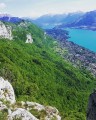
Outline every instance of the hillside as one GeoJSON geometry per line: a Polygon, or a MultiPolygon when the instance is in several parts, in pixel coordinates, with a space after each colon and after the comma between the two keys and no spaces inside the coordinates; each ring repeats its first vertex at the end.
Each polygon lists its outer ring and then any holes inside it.
{"type": "Polygon", "coordinates": [[[95,78],[96,76],[96,53],[91,51],[92,50],[87,49],[72,42],[68,40],[69,36],[69,35],[68,31],[60,29],[49,29],[45,31],[47,32],[46,33],[52,37],[57,40],[58,44],[58,47],[55,47],[55,49],[59,55],[60,54],[62,57],[62,58],[66,59],[66,60],[71,62],[75,67],[79,67],[81,69],[85,69],[91,72],[91,74],[93,74],[95,78]]]}
{"type": "Polygon", "coordinates": [[[9,80],[13,86],[14,90],[16,94],[16,100],[19,101],[23,100],[24,101],[30,101],[39,102],[40,104],[49,105],[56,107],[60,112],[62,117],[62,120],[85,120],[86,110],[87,105],[88,97],[90,93],[96,86],[95,78],[87,72],[85,70],[83,71],[73,67],[71,64],[66,61],[65,61],[58,55],[54,49],[58,44],[55,40],[46,35],[42,30],[33,24],[29,22],[22,22],[14,24],[10,23],[5,23],[6,25],[11,27],[13,40],[12,38],[12,40],[5,39],[1,37],[0,40],[0,76],[4,78],[9,80]],[[28,35],[29,33],[33,40],[34,41],[30,43],[26,43],[26,39],[27,39],[26,35],[28,35]]]}

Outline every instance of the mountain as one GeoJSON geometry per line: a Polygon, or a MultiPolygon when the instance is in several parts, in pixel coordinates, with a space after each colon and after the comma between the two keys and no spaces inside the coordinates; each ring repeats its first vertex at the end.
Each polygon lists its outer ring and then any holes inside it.
{"type": "Polygon", "coordinates": [[[56,26],[54,25],[58,25],[61,24],[62,18],[63,20],[66,16],[66,14],[58,15],[53,15],[47,14],[49,15],[44,15],[34,20],[30,18],[26,18],[31,21],[37,25],[38,25],[43,28],[50,28],[56,26]]]}
{"type": "MultiPolygon", "coordinates": [[[[88,71],[84,70],[80,70],[79,68],[75,68],[71,63],[67,61],[58,54],[56,52],[62,49],[58,46],[58,42],[54,39],[49,36],[40,28],[30,22],[26,21],[22,21],[22,22],[16,24],[12,23],[1,22],[4,27],[6,30],[6,32],[4,28],[5,33],[7,32],[8,34],[7,28],[10,28],[10,32],[12,33],[12,39],[6,38],[6,34],[2,36],[3,32],[0,36],[0,76],[9,81],[12,85],[13,86],[17,101],[29,101],[37,102],[46,106],[49,105],[56,107],[60,112],[60,116],[64,119],[72,120],[85,120],[86,118],[86,113],[88,97],[90,93],[96,86],[96,78],[93,77],[88,71]]],[[[40,116],[35,113],[37,112],[29,111],[35,114],[33,115],[37,117],[36,118],[40,119],[40,116]]],[[[66,52],[63,49],[63,53],[66,52]]],[[[19,102],[18,102],[18,106],[20,106],[19,102]]],[[[41,111],[44,116],[43,112],[45,111],[41,111]]]]}
{"type": "Polygon", "coordinates": [[[96,10],[88,12],[85,13],[81,12],[77,12],[65,14],[59,14],[53,15],[47,14],[49,15],[44,15],[36,19],[35,20],[30,18],[25,18],[30,21],[31,21],[35,24],[39,26],[44,29],[49,29],[54,28],[54,27],[58,29],[59,28],[63,28],[67,27],[76,28],[87,29],[96,30],[96,10]]]}
{"type": "Polygon", "coordinates": [[[76,13],[63,14],[49,15],[51,14],[45,15],[44,15],[34,20],[30,19],[28,20],[30,20],[37,25],[38,25],[43,28],[45,29],[48,28],[52,28],[58,25],[69,23],[70,23],[77,19],[85,13],[79,12],[74,12],[76,13]]]}
{"type": "Polygon", "coordinates": [[[63,24],[61,25],[60,28],[69,27],[81,28],[85,29],[89,29],[96,30],[96,9],[95,11],[91,11],[86,13],[78,19],[71,23],[65,24],[67,25],[63,24]]]}
{"type": "Polygon", "coordinates": [[[0,14],[0,21],[6,22],[17,23],[22,21],[24,19],[22,19],[18,17],[12,17],[11,15],[5,14],[0,14]]]}

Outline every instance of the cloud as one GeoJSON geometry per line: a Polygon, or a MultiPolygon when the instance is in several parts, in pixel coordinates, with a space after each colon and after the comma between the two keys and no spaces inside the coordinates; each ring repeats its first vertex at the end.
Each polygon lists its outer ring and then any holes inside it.
{"type": "Polygon", "coordinates": [[[6,8],[6,4],[4,3],[0,3],[0,9],[2,9],[6,8]]]}

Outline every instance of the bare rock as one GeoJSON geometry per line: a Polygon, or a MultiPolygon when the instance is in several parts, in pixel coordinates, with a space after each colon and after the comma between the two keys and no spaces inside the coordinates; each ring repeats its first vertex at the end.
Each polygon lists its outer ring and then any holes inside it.
{"type": "Polygon", "coordinates": [[[40,118],[38,119],[43,120],[50,120],[54,119],[57,120],[61,120],[61,118],[59,114],[59,111],[54,107],[49,106],[45,106],[35,102],[28,102],[30,101],[22,102],[24,101],[18,102],[16,104],[15,100],[15,96],[13,88],[11,84],[6,80],[4,80],[1,76],[0,79],[0,100],[1,98],[0,105],[0,110],[4,111],[2,110],[7,109],[8,111],[8,120],[20,119],[23,120],[38,120],[37,118],[30,113],[31,111],[31,110],[35,112],[36,112],[37,116],[38,114],[40,118]],[[43,112],[43,116],[42,118],[42,114],[43,112]],[[9,102],[9,105],[6,105],[8,104],[9,102]],[[7,104],[6,103],[7,101],[7,104]]]}
{"type": "Polygon", "coordinates": [[[12,38],[12,33],[11,26],[8,26],[4,24],[4,23],[0,21],[0,37],[2,38],[6,38],[10,40],[12,40],[13,36],[12,38]]]}
{"type": "Polygon", "coordinates": [[[0,101],[0,111],[5,110],[3,109],[7,109],[7,106],[3,104],[4,103],[0,101]]]}
{"type": "Polygon", "coordinates": [[[8,101],[12,104],[16,103],[15,102],[15,96],[13,88],[11,84],[6,80],[4,80],[1,76],[0,78],[0,99],[3,99],[4,101],[8,101]]]}
{"type": "Polygon", "coordinates": [[[8,116],[8,120],[20,119],[23,120],[39,120],[35,117],[29,112],[24,109],[20,108],[17,108],[13,113],[8,116]]]}
{"type": "Polygon", "coordinates": [[[44,108],[46,109],[45,110],[47,114],[47,117],[46,115],[45,120],[51,120],[52,119],[61,120],[61,118],[59,114],[59,112],[55,107],[48,106],[44,108]]]}
{"type": "Polygon", "coordinates": [[[33,40],[31,34],[28,34],[26,35],[27,39],[25,43],[33,43],[33,40]]]}

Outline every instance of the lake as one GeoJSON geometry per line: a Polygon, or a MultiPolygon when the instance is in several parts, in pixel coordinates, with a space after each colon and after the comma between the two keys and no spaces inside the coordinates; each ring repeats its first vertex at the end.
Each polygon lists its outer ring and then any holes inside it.
{"type": "Polygon", "coordinates": [[[69,33],[70,38],[68,40],[73,42],[88,49],[92,51],[96,52],[96,31],[87,30],[77,29],[68,29],[70,28],[66,29],[70,32],[69,33]]]}

